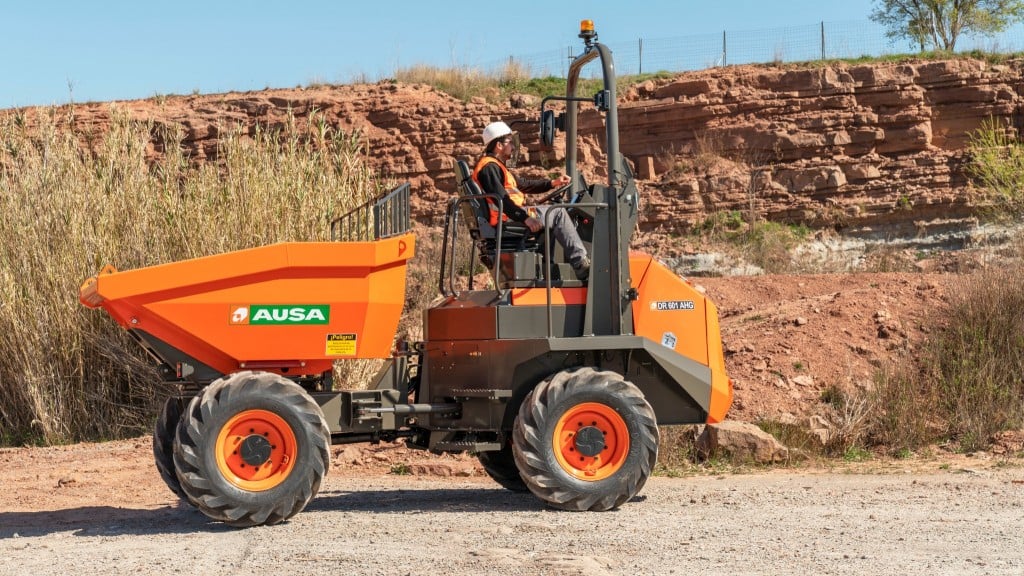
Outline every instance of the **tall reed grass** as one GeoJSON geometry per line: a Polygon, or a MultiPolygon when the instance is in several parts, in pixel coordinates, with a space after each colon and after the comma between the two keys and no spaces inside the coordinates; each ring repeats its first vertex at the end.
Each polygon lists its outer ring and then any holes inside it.
{"type": "Polygon", "coordinates": [[[44,442],[49,443],[118,437],[147,430],[157,401],[167,392],[155,385],[160,379],[139,348],[106,314],[80,306],[77,297],[79,284],[107,263],[128,269],[285,241],[329,240],[329,222],[383,189],[363,160],[359,135],[333,130],[314,113],[300,128],[294,118],[275,130],[222,126],[217,162],[196,167],[182,154],[182,131],[176,127],[137,121],[115,110],[112,124],[101,132],[73,124],[66,109],[49,109],[30,119],[23,110],[0,117],[0,337],[0,443],[44,442]],[[153,155],[154,146],[164,151],[153,155]]]}

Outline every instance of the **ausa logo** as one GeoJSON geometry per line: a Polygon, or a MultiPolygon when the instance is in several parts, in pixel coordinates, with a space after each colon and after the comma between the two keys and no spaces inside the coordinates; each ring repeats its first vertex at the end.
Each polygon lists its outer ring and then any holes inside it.
{"type": "Polygon", "coordinates": [[[330,305],[250,305],[248,306],[231,306],[230,324],[237,325],[325,325],[329,323],[330,305]]]}

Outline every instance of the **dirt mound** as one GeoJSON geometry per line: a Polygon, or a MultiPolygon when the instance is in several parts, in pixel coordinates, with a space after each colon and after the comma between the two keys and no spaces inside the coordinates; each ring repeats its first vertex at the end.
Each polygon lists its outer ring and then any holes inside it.
{"type": "Polygon", "coordinates": [[[728,371],[735,385],[735,401],[728,418],[749,421],[765,418],[775,419],[789,415],[801,417],[814,415],[822,405],[822,393],[832,386],[844,391],[870,389],[877,368],[913,353],[926,334],[928,314],[943,305],[949,285],[958,277],[952,275],[899,273],[881,274],[844,274],[710,278],[694,279],[718,305],[728,371]]]}

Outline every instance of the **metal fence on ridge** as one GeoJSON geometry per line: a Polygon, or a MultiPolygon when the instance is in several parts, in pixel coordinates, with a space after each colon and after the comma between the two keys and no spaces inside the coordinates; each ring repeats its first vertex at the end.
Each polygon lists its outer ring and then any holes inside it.
{"type": "MultiPolygon", "coordinates": [[[[657,39],[640,39],[630,42],[607,42],[615,55],[617,73],[627,75],[662,71],[679,72],[736,64],[798,62],[826,59],[843,59],[920,52],[921,47],[907,40],[892,40],[886,34],[886,29],[871,20],[821,23],[759,30],[733,31],[657,39]]],[[[510,63],[525,68],[534,77],[565,76],[578,47],[568,47],[564,50],[513,56],[483,65],[483,70],[498,72],[510,63]]],[[[1018,25],[992,37],[962,36],[957,43],[957,52],[980,50],[997,53],[1024,51],[1024,26],[1018,25]]]]}

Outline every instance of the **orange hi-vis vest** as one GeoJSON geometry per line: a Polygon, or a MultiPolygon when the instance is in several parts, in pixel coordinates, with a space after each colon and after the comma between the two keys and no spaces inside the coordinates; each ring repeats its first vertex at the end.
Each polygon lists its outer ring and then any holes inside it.
{"type": "MultiPolygon", "coordinates": [[[[485,156],[477,163],[472,176],[473,180],[482,188],[478,175],[481,170],[490,163],[496,163],[502,171],[504,178],[503,185],[511,201],[518,206],[522,207],[525,203],[525,194],[519,190],[517,181],[512,173],[496,158],[492,156],[485,156]]],[[[490,210],[490,222],[491,226],[497,226],[498,222],[498,205],[495,199],[491,197],[486,197],[490,210]]],[[[502,214],[503,221],[507,221],[509,216],[502,214]]]]}

